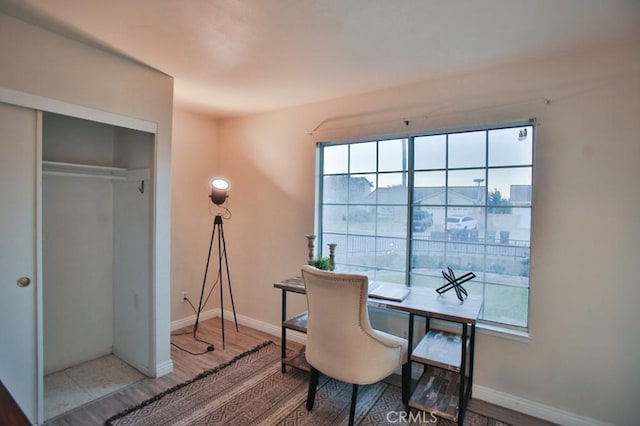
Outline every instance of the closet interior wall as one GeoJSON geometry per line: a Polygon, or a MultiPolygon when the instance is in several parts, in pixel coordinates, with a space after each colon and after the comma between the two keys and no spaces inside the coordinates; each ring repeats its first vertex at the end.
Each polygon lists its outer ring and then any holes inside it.
{"type": "Polygon", "coordinates": [[[44,339],[44,373],[48,374],[112,353],[148,376],[152,370],[153,362],[152,300],[153,296],[152,253],[154,135],[147,133],[51,113],[43,113],[42,166],[43,281],[44,339]]]}

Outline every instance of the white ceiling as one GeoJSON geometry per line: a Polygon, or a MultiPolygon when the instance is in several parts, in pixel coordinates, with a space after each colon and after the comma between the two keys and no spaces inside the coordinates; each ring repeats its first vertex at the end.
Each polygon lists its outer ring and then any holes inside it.
{"type": "Polygon", "coordinates": [[[585,49],[640,40],[640,0],[0,0],[0,11],[57,32],[103,47],[139,61],[174,77],[176,101],[221,116],[232,116],[275,109],[405,84],[448,73],[458,73],[506,63],[523,61],[585,49]]]}

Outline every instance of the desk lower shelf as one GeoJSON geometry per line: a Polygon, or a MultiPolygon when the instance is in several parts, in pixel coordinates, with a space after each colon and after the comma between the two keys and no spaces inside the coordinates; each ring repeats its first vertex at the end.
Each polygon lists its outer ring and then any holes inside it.
{"type": "MultiPolygon", "coordinates": [[[[461,372],[461,361],[462,336],[455,334],[442,331],[430,330],[421,340],[411,354],[412,361],[430,365],[455,372],[461,372]]],[[[466,344],[469,351],[470,338],[467,338],[466,344]]]]}
{"type": "Polygon", "coordinates": [[[292,355],[285,358],[284,360],[284,364],[302,370],[309,372],[311,369],[309,365],[306,360],[305,353],[305,349],[304,346],[301,350],[292,355]]]}
{"type": "Polygon", "coordinates": [[[286,328],[301,332],[305,334],[307,330],[308,316],[308,312],[305,311],[287,320],[283,321],[282,326],[286,328]]]}
{"type": "MultiPolygon", "coordinates": [[[[305,311],[297,315],[282,322],[283,331],[289,329],[304,333],[307,331],[308,316],[308,312],[305,311]]],[[[302,370],[309,372],[311,370],[309,365],[306,361],[304,346],[301,350],[291,355],[286,356],[283,360],[283,364],[302,370]]]]}
{"type": "Polygon", "coordinates": [[[425,366],[425,370],[418,383],[411,397],[408,405],[413,408],[432,413],[439,417],[458,422],[460,374],[450,371],[430,366],[425,366]]]}

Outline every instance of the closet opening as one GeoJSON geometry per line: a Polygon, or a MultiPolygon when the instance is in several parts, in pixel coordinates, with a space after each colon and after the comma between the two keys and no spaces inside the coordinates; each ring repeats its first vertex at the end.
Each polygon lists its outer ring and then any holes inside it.
{"type": "Polygon", "coordinates": [[[50,418],[153,374],[153,278],[154,134],[67,116],[44,112],[42,122],[42,255],[44,392],[45,420],[50,418]]]}

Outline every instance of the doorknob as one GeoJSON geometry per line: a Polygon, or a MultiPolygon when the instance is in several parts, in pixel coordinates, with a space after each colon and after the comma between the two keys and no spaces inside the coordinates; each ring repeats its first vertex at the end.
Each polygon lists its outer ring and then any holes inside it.
{"type": "Polygon", "coordinates": [[[20,277],[17,281],[17,285],[20,287],[24,287],[28,286],[31,282],[30,278],[26,277],[22,276],[24,277],[20,277]]]}

